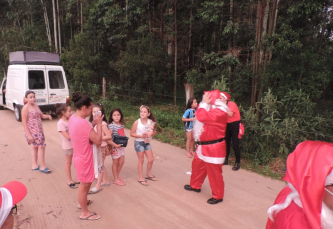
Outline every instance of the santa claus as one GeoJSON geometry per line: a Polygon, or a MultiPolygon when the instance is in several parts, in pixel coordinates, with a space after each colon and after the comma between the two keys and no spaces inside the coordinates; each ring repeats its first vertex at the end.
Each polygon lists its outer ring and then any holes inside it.
{"type": "Polygon", "coordinates": [[[190,184],[183,187],[188,191],[201,192],[201,187],[207,175],[208,175],[209,182],[212,190],[212,197],[206,202],[213,205],[223,201],[224,193],[224,183],[222,173],[222,165],[225,159],[226,153],[225,134],[227,123],[228,113],[227,115],[228,109],[225,97],[221,94],[219,90],[209,91],[204,93],[202,102],[199,105],[196,111],[196,117],[197,119],[194,123],[193,132],[195,141],[197,145],[196,153],[192,163],[192,172],[190,184]]]}
{"type": "Polygon", "coordinates": [[[288,156],[287,163],[287,172],[283,179],[288,182],[288,186],[283,189],[278,195],[273,206],[269,208],[268,213],[269,218],[267,222],[266,229],[289,229],[293,228],[312,229],[333,229],[333,144],[324,142],[314,141],[306,141],[301,143],[296,147],[295,151],[288,156]]]}

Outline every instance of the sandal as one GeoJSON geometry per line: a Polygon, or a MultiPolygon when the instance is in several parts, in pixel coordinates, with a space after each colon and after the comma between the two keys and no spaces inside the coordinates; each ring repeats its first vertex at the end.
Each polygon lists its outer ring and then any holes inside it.
{"type": "Polygon", "coordinates": [[[67,185],[69,186],[69,187],[73,189],[74,189],[78,188],[75,183],[71,183],[67,185]]]}
{"type": "Polygon", "coordinates": [[[138,181],[139,183],[145,186],[148,186],[148,184],[146,180],[142,181],[138,181]]]}
{"type": "Polygon", "coordinates": [[[145,179],[153,181],[157,181],[158,180],[154,175],[150,177],[145,177],[145,179]]]}
{"type": "Polygon", "coordinates": [[[194,156],[189,152],[188,151],[186,155],[188,158],[192,158],[194,156]]]}
{"type": "Polygon", "coordinates": [[[32,169],[31,170],[35,171],[39,170],[40,166],[36,167],[38,168],[32,169]]]}
{"type": "Polygon", "coordinates": [[[93,187],[89,192],[88,194],[95,194],[101,191],[103,189],[98,189],[95,187],[93,187]]]}
{"type": "Polygon", "coordinates": [[[51,172],[51,170],[49,170],[46,166],[45,169],[41,170],[39,170],[40,172],[45,173],[47,174],[51,172]]]}
{"type": "Polygon", "coordinates": [[[120,180],[120,181],[117,182],[113,181],[113,184],[120,186],[124,186],[126,184],[124,182],[120,180]]]}
{"type": "Polygon", "coordinates": [[[85,218],[82,218],[80,217],[81,220],[97,220],[101,218],[101,216],[99,216],[95,218],[90,218],[90,217],[98,215],[94,212],[93,214],[85,218]]]}
{"type": "Polygon", "coordinates": [[[101,183],[101,186],[110,186],[111,184],[110,183],[106,184],[101,183]]]}
{"type": "Polygon", "coordinates": [[[80,184],[79,180],[78,182],[74,182],[74,184],[80,184]]]}
{"type": "MultiPolygon", "coordinates": [[[[88,200],[87,202],[87,206],[91,204],[93,201],[92,200],[88,200]]],[[[78,209],[82,209],[81,208],[80,204],[77,205],[78,209]]]]}

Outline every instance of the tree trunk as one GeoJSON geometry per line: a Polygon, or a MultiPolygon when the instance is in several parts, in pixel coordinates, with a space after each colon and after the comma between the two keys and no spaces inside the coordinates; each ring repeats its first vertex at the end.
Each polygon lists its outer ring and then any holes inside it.
{"type": "Polygon", "coordinates": [[[81,8],[80,13],[81,11],[81,33],[83,33],[83,5],[82,0],[81,0],[80,4],[81,8]]]}
{"type": "Polygon", "coordinates": [[[46,6],[44,0],[41,0],[41,2],[44,14],[44,17],[46,29],[46,34],[47,36],[50,49],[51,49],[52,45],[51,35],[50,31],[50,27],[48,18],[46,6]]]}
{"type": "Polygon", "coordinates": [[[57,38],[58,40],[57,35],[57,16],[56,18],[57,13],[56,11],[55,0],[52,0],[53,11],[53,15],[54,29],[54,38],[55,48],[55,52],[58,53],[58,42],[57,38]]]}
{"type": "Polygon", "coordinates": [[[62,50],[61,41],[61,30],[60,21],[60,17],[59,2],[61,0],[57,0],[57,9],[58,15],[57,13],[58,18],[57,16],[58,24],[58,30],[59,46],[59,52],[61,55],[61,48],[62,50]]]}
{"type": "Polygon", "coordinates": [[[174,39],[175,49],[174,66],[174,97],[174,102],[176,107],[177,103],[177,57],[178,59],[177,52],[178,52],[177,49],[177,0],[175,2],[175,10],[174,14],[175,26],[175,32],[174,39]]]}

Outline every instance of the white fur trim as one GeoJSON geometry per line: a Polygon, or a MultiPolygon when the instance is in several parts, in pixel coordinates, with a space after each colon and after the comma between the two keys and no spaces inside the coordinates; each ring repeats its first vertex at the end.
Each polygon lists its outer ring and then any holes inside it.
{"type": "Polygon", "coordinates": [[[204,161],[208,163],[217,164],[223,164],[225,160],[225,157],[221,158],[211,157],[203,156],[202,153],[202,146],[200,145],[198,145],[197,150],[196,152],[199,158],[204,161]]]}
{"type": "Polygon", "coordinates": [[[227,97],[224,93],[220,93],[222,97],[223,96],[227,101],[227,97]]]}
{"type": "Polygon", "coordinates": [[[200,137],[202,133],[204,130],[204,124],[196,119],[196,120],[193,121],[193,136],[195,141],[200,141],[200,137]]]}
{"type": "Polygon", "coordinates": [[[202,108],[206,110],[207,111],[211,110],[210,109],[210,105],[206,103],[202,102],[201,101],[199,108],[199,109],[202,108]]]}
{"type": "Polygon", "coordinates": [[[0,228],[1,228],[3,224],[6,220],[10,212],[12,207],[13,207],[13,201],[12,196],[9,190],[5,188],[0,188],[0,193],[2,196],[2,202],[0,210],[0,228]]]}

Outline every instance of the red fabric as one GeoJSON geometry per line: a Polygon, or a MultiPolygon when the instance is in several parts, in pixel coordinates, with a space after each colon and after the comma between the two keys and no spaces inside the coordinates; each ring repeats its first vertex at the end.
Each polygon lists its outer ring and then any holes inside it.
{"type": "Polygon", "coordinates": [[[124,128],[120,128],[122,129],[118,129],[118,133],[120,136],[124,136],[124,128]]]}
{"type": "Polygon", "coordinates": [[[244,134],[244,126],[241,122],[239,125],[239,133],[238,138],[241,139],[244,134]]]}
{"type": "Polygon", "coordinates": [[[207,163],[202,160],[195,154],[195,156],[192,162],[192,172],[190,184],[191,187],[196,189],[200,189],[207,175],[209,180],[210,186],[212,190],[212,197],[216,199],[222,199],[224,196],[224,182],[222,174],[222,164],[217,164],[207,163]]]}
{"type": "Polygon", "coordinates": [[[210,93],[211,104],[215,104],[216,99],[220,99],[221,95],[219,90],[214,90],[212,91],[204,91],[205,95],[206,93],[210,93]]]}
{"type": "Polygon", "coordinates": [[[228,104],[229,111],[233,112],[233,116],[231,117],[228,116],[227,123],[231,123],[236,121],[240,121],[240,113],[237,105],[233,101],[229,101],[228,104]]]}
{"type": "MultiPolygon", "coordinates": [[[[325,180],[327,176],[333,169],[333,144],[319,141],[306,141],[301,143],[296,147],[295,151],[288,156],[287,163],[287,172],[283,179],[293,185],[298,192],[303,206],[304,222],[299,220],[301,216],[300,210],[295,211],[289,210],[290,207],[294,206],[294,203],[292,204],[284,210],[280,211],[276,216],[273,224],[268,221],[266,229],[275,228],[302,228],[302,224],[308,226],[303,228],[310,228],[315,229],[321,228],[321,210],[324,194],[325,180]],[[286,225],[285,221],[289,221],[288,224],[291,227],[280,227],[277,225],[286,225]],[[299,225],[296,227],[292,225],[299,225]]],[[[283,189],[274,203],[283,203],[286,197],[285,192],[283,189]]]]}
{"type": "MultiPolygon", "coordinates": [[[[274,219],[274,224],[269,218],[266,225],[266,229],[310,229],[311,227],[307,221],[306,217],[304,213],[303,209],[293,202],[286,209],[281,211],[276,215],[274,219]]],[[[283,203],[287,196],[291,191],[290,187],[286,187],[278,195],[274,204],[283,203]]]]}
{"type": "MultiPolygon", "coordinates": [[[[204,130],[200,137],[200,141],[210,141],[219,139],[225,137],[225,134],[227,122],[227,113],[218,108],[212,109],[209,112],[199,106],[196,111],[196,117],[200,122],[204,123],[204,130]]],[[[218,158],[224,158],[226,155],[226,144],[224,140],[222,142],[214,144],[206,145],[202,145],[202,155],[207,157],[218,158]]]]}

